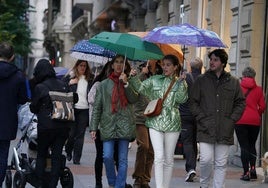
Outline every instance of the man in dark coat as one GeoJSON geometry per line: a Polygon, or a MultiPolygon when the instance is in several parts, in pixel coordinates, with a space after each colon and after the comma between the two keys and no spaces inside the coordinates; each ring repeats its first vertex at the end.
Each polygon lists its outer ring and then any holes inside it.
{"type": "Polygon", "coordinates": [[[5,42],[1,42],[0,45],[0,106],[0,165],[0,187],[2,187],[2,183],[5,177],[7,166],[8,156],[10,144],[10,141],[16,138],[18,123],[17,110],[19,104],[23,104],[27,102],[27,98],[26,85],[25,78],[23,74],[15,65],[11,63],[14,58],[14,50],[12,46],[5,42]]]}
{"type": "Polygon", "coordinates": [[[229,152],[229,146],[234,144],[234,124],[241,116],[244,110],[245,104],[245,99],[240,86],[239,80],[224,70],[228,59],[228,54],[222,49],[218,49],[211,51],[208,55],[210,68],[204,74],[199,76],[195,81],[190,94],[190,109],[197,121],[197,140],[199,141],[200,151],[200,187],[205,188],[211,187],[209,184],[213,176],[213,183],[212,187],[224,187],[227,167],[227,163],[229,152]],[[214,174],[212,173],[212,169],[214,169],[214,174]]]}

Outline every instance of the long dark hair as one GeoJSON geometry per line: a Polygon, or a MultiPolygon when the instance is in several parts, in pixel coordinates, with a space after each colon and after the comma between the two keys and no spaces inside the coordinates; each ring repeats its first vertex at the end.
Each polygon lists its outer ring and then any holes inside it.
{"type": "Polygon", "coordinates": [[[108,77],[111,72],[112,72],[111,65],[111,61],[108,61],[103,67],[101,71],[95,78],[93,81],[93,85],[95,82],[100,82],[108,77]]]}

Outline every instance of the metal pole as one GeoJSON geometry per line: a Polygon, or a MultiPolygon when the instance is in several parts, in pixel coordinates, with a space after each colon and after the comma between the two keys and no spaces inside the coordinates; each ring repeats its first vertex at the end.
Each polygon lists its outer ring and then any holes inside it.
{"type": "MultiPolygon", "coordinates": [[[[184,5],[182,0],[182,4],[180,6],[180,13],[181,23],[182,25],[184,20],[183,19],[185,15],[184,10],[184,5]]],[[[187,69],[187,64],[186,66],[184,54],[185,52],[185,46],[184,44],[182,49],[183,55],[183,67],[182,65],[183,69],[187,69]]]]}

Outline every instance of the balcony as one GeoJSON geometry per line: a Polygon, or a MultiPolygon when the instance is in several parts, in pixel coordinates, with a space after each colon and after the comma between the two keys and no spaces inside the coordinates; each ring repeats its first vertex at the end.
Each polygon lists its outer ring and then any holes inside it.
{"type": "Polygon", "coordinates": [[[94,0],[74,0],[73,5],[74,6],[76,6],[84,10],[91,11],[93,7],[94,0]]]}

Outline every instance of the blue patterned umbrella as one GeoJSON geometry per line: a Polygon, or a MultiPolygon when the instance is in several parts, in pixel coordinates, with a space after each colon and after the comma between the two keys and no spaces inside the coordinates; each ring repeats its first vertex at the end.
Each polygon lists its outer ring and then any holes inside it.
{"type": "Polygon", "coordinates": [[[150,42],[160,43],[179,44],[188,46],[203,47],[221,47],[225,48],[227,47],[215,32],[208,30],[199,28],[195,26],[185,23],[183,24],[176,25],[170,26],[166,26],[158,27],[149,32],[143,39],[150,42]]]}
{"type": "Polygon", "coordinates": [[[82,40],[78,42],[72,47],[70,56],[74,58],[96,63],[101,64],[105,64],[108,60],[116,55],[116,53],[107,49],[104,48],[96,44],[91,43],[87,40],[82,40]]]}

